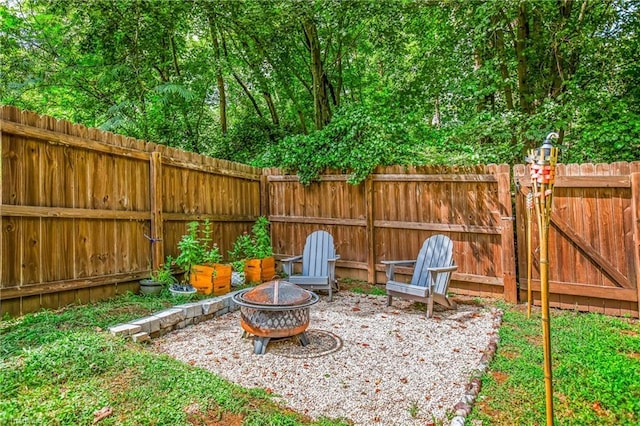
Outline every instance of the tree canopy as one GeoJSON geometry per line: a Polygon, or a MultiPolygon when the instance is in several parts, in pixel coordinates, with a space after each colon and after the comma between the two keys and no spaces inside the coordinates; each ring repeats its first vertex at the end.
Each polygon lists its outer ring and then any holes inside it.
{"type": "Polygon", "coordinates": [[[539,144],[550,130],[560,132],[561,162],[631,161],[640,159],[640,108],[639,13],[637,0],[542,0],[538,1],[368,0],[13,0],[0,4],[0,102],[143,139],[259,166],[278,166],[297,171],[308,182],[326,167],[350,170],[357,182],[379,164],[464,164],[521,161],[526,150],[539,144]]]}

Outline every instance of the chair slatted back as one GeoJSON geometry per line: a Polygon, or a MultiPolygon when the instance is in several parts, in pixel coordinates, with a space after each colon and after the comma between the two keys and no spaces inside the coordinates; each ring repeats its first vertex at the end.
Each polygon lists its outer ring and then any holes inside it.
{"type": "Polygon", "coordinates": [[[329,270],[328,259],[335,259],[335,252],[334,241],[332,235],[325,231],[315,231],[308,236],[304,247],[302,265],[302,276],[329,276],[329,270]]]}
{"type": "MultiPolygon", "coordinates": [[[[426,286],[430,285],[430,274],[427,268],[453,266],[453,242],[446,235],[437,234],[426,239],[418,255],[416,264],[412,278],[411,284],[419,286],[426,286]]],[[[449,281],[451,272],[438,274],[436,282],[434,286],[434,293],[442,294],[446,291],[449,281]]]]}

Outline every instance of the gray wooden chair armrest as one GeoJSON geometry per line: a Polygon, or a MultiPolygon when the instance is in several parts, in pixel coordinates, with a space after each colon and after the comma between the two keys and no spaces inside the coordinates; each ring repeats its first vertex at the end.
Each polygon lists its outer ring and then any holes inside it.
{"type": "Polygon", "coordinates": [[[416,260],[399,260],[397,261],[381,261],[381,263],[385,265],[386,269],[386,273],[387,279],[393,281],[395,273],[395,266],[408,266],[416,264],[416,260]]]}
{"type": "Polygon", "coordinates": [[[457,265],[453,265],[451,266],[439,267],[435,267],[427,268],[428,271],[431,272],[430,276],[431,279],[429,285],[430,288],[429,291],[432,292],[438,276],[441,273],[452,272],[457,270],[458,269],[457,265]]]}
{"type": "Polygon", "coordinates": [[[293,273],[293,263],[299,261],[301,261],[303,257],[302,255],[299,255],[287,258],[281,260],[283,271],[287,276],[291,276],[293,273]]]}
{"type": "MultiPolygon", "coordinates": [[[[335,255],[335,258],[328,259],[328,274],[330,282],[332,285],[336,284],[335,272],[335,268],[337,260],[340,259],[340,255],[335,255]]],[[[337,288],[337,285],[334,286],[337,288]]]]}
{"type": "Polygon", "coordinates": [[[429,271],[437,273],[446,272],[452,272],[457,270],[459,268],[455,265],[451,266],[443,267],[436,267],[428,268],[429,271]]]}

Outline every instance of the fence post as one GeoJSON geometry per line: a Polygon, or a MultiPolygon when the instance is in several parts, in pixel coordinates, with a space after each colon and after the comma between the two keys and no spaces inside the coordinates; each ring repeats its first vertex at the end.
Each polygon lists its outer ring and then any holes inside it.
{"type": "Polygon", "coordinates": [[[371,175],[366,178],[365,183],[366,216],[366,234],[368,251],[367,258],[368,282],[375,285],[377,280],[375,242],[374,210],[373,179],[371,175]]]}
{"type": "Polygon", "coordinates": [[[513,218],[513,214],[511,194],[511,177],[509,165],[503,164],[498,166],[497,174],[499,210],[501,219],[500,230],[501,228],[501,244],[502,262],[504,295],[505,301],[516,304],[518,299],[515,272],[515,255],[513,218]]]}
{"type": "Polygon", "coordinates": [[[271,169],[263,169],[262,174],[260,178],[260,215],[268,218],[270,214],[269,195],[268,177],[271,169]]]}
{"type": "Polygon", "coordinates": [[[634,244],[633,253],[635,268],[635,282],[638,295],[638,316],[640,319],[640,172],[632,172],[630,176],[631,186],[631,204],[633,243],[634,244]]]}
{"type": "Polygon", "coordinates": [[[150,164],[150,185],[151,235],[151,246],[152,268],[157,270],[164,261],[164,245],[163,241],[164,233],[163,210],[162,196],[163,192],[162,177],[162,157],[161,153],[156,151],[151,153],[150,164]]]}

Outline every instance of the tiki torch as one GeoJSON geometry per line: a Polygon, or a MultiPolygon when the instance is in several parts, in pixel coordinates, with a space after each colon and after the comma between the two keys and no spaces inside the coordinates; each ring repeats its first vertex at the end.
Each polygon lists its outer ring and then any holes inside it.
{"type": "Polygon", "coordinates": [[[558,133],[549,133],[541,147],[530,151],[528,159],[531,164],[531,172],[533,199],[537,216],[540,245],[540,272],[543,339],[545,388],[546,398],[546,418],[548,426],[553,426],[553,397],[550,331],[549,294],[549,272],[548,249],[549,226],[552,204],[553,190],[555,178],[555,170],[558,154],[558,150],[552,146],[550,138],[558,138],[558,133]]]}
{"type": "Polygon", "coordinates": [[[531,191],[527,193],[526,200],[526,231],[527,253],[527,319],[529,319],[531,315],[532,297],[531,279],[532,275],[532,220],[534,207],[533,192],[531,191]]]}

